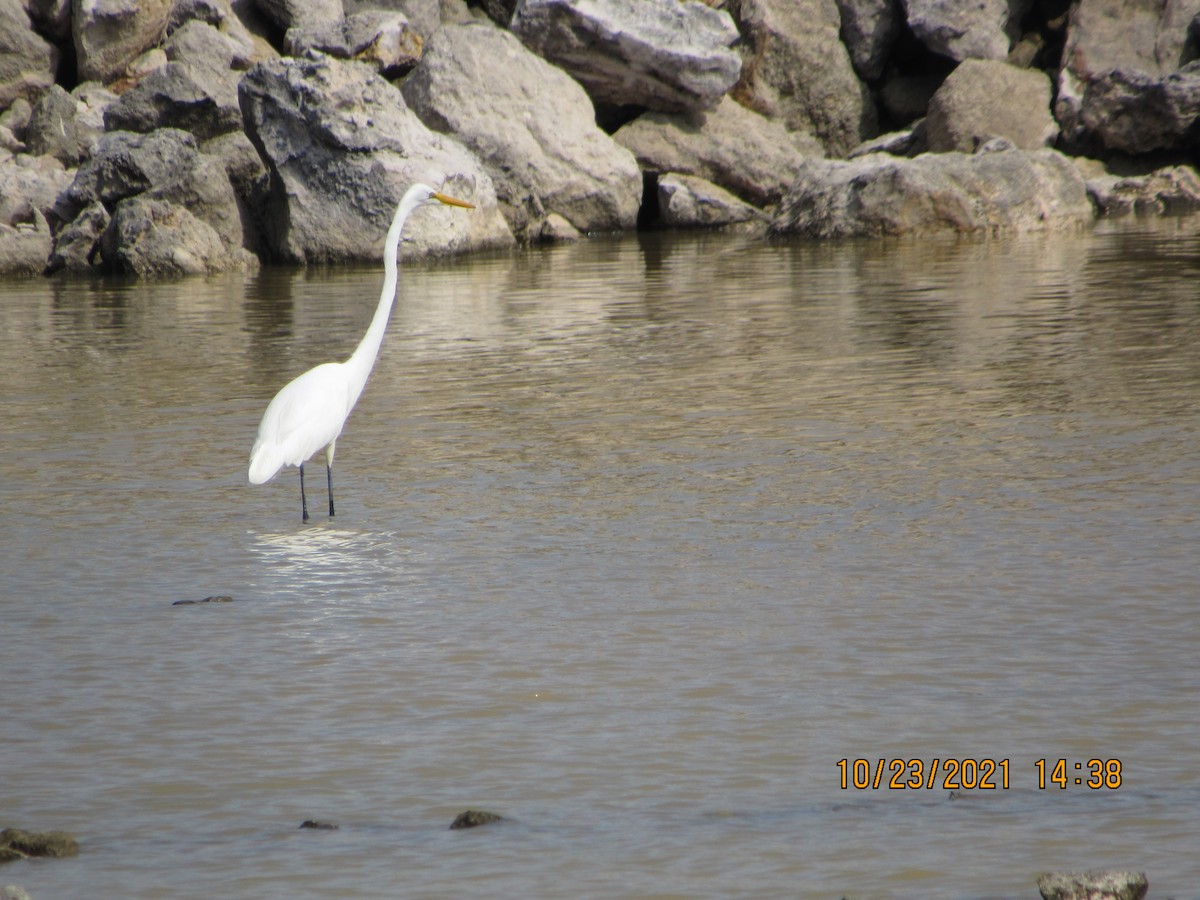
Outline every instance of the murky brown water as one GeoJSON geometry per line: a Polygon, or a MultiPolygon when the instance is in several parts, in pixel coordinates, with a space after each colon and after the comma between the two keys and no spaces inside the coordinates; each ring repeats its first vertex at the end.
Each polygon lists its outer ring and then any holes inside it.
{"type": "Polygon", "coordinates": [[[266,272],[257,277],[127,285],[87,282],[0,284],[0,502],[0,824],[76,832],[84,852],[75,860],[7,864],[0,877],[41,897],[674,896],[1036,897],[1035,875],[1048,868],[1129,867],[1148,872],[1152,897],[1198,895],[1200,815],[1197,539],[1200,535],[1200,233],[1189,222],[1020,241],[763,245],[716,237],[627,239],[407,269],[378,368],[338,447],[338,518],[301,525],[296,470],[261,488],[245,484],[246,459],[264,403],[294,373],[352,350],[375,305],[378,271],[266,272]],[[840,788],[884,760],[1008,760],[1008,789],[980,790],[840,788]],[[496,809],[514,821],[470,833],[446,828],[466,808],[496,809]],[[1090,759],[1120,760],[1119,788],[1076,785],[1090,759]],[[1036,760],[1066,760],[1067,787],[1039,790],[1036,760]],[[297,830],[310,817],[341,824],[336,833],[297,830]],[[233,604],[170,605],[230,593],[233,604]]]}

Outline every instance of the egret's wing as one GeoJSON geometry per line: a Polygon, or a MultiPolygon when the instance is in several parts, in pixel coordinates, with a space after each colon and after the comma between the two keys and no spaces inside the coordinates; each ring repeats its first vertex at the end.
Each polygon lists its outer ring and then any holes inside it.
{"type": "Polygon", "coordinates": [[[350,391],[341,363],[326,363],[305,372],[281,389],[268,406],[261,420],[256,441],[251,452],[250,480],[256,484],[268,480],[285,465],[300,465],[335,440],[340,434],[351,405],[350,391]]]}

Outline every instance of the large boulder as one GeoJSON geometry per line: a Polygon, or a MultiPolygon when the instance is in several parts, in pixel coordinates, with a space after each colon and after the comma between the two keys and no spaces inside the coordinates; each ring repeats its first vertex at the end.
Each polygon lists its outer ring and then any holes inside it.
{"type": "Polygon", "coordinates": [[[239,263],[227,252],[219,235],[210,225],[196,217],[185,207],[168,201],[151,199],[143,194],[118,204],[115,214],[100,239],[101,252],[108,267],[116,271],[146,277],[174,276],[211,273],[239,267],[239,263]]]}
{"type": "Polygon", "coordinates": [[[1068,145],[1092,151],[1097,143],[1092,125],[1100,114],[1094,108],[1089,120],[1085,120],[1083,109],[1088,86],[1118,69],[1125,77],[1147,83],[1157,82],[1180,69],[1196,55],[1189,38],[1189,25],[1200,12],[1200,0],[1081,0],[1072,4],[1059,75],[1055,114],[1068,145]]]}
{"type": "Polygon", "coordinates": [[[971,153],[992,138],[1003,137],[1020,149],[1036,149],[1052,144],[1059,133],[1050,109],[1052,85],[1048,76],[1040,70],[1018,68],[1001,61],[968,59],[963,61],[946,79],[930,101],[926,123],[926,133],[929,149],[936,152],[956,151],[971,153]]]}
{"type": "Polygon", "coordinates": [[[477,159],[459,142],[429,130],[407,106],[399,90],[365,65],[322,57],[310,59],[282,59],[259,64],[245,76],[238,89],[247,133],[270,171],[271,189],[264,213],[268,243],[275,257],[296,262],[380,259],[384,237],[399,200],[414,180],[438,185],[448,178],[445,189],[477,204],[471,215],[439,215],[435,209],[406,237],[404,254],[447,253],[513,244],[513,238],[498,207],[493,182],[477,159]]]}
{"type": "Polygon", "coordinates": [[[761,211],[709,181],[692,176],[670,173],[658,179],[657,196],[659,216],[663,225],[674,228],[713,227],[736,225],[749,222],[764,222],[766,217],[761,211]]]}
{"type": "Polygon", "coordinates": [[[11,225],[36,222],[35,211],[53,221],[57,220],[56,206],[59,196],[72,183],[73,173],[66,171],[62,163],[50,156],[34,156],[22,154],[0,162],[0,223],[11,225]]]}
{"type": "Polygon", "coordinates": [[[480,156],[496,187],[499,202],[513,232],[524,241],[539,237],[548,214],[558,213],[580,231],[620,230],[635,226],[642,193],[641,173],[632,154],[597,127],[591,99],[567,74],[531,53],[511,34],[486,23],[444,27],[431,39],[421,66],[403,83],[402,92],[409,105],[431,129],[454,135],[480,156]]]}
{"type": "Polygon", "coordinates": [[[0,111],[7,109],[18,97],[33,101],[44,91],[54,84],[59,60],[59,51],[36,33],[21,0],[0,0],[0,111]]]}
{"type": "Polygon", "coordinates": [[[255,0],[257,8],[270,20],[285,30],[295,27],[308,28],[333,24],[341,20],[344,15],[342,0],[255,0]]]}
{"type": "Polygon", "coordinates": [[[97,80],[108,83],[124,75],[128,65],[146,50],[159,44],[165,35],[172,4],[170,0],[74,0],[72,7],[72,33],[77,59],[77,69],[80,80],[97,80]]]}
{"type": "Polygon", "coordinates": [[[640,106],[665,112],[712,108],[738,79],[742,60],[730,46],[738,40],[738,30],[727,13],[698,2],[627,0],[523,0],[518,5],[510,27],[533,52],[568,71],[599,104],[640,106]]]}
{"type": "Polygon", "coordinates": [[[237,99],[237,73],[224,66],[215,66],[198,63],[171,62],[149,74],[106,109],[104,121],[108,131],[150,132],[163,127],[178,128],[192,133],[202,140],[241,128],[242,121],[237,99]]]}
{"type": "Polygon", "coordinates": [[[1200,63],[1192,63],[1178,71],[1158,78],[1136,71],[1116,69],[1094,77],[1086,84],[1077,120],[1092,142],[1104,150],[1132,154],[1193,149],[1200,145],[1200,63]]]}
{"type": "Polygon", "coordinates": [[[934,53],[959,61],[970,58],[1003,60],[1020,34],[1020,22],[1031,0],[977,0],[967,3],[956,0],[904,0],[907,22],[915,37],[934,53]]]}
{"type": "Polygon", "coordinates": [[[901,31],[902,13],[898,0],[836,0],[841,22],[840,34],[856,71],[866,81],[877,81],[883,74],[889,53],[901,31]]]}
{"type": "Polygon", "coordinates": [[[175,207],[202,223],[218,238],[223,256],[216,256],[207,230],[202,237],[203,249],[192,254],[211,271],[256,265],[255,257],[244,249],[246,243],[239,204],[220,160],[201,152],[193,135],[177,129],[160,129],[151,133],[111,132],[98,142],[92,156],[81,165],[59,203],[72,223],[98,202],[112,217],[101,245],[104,266],[141,274],[157,274],[179,270],[169,258],[156,263],[151,257],[152,250],[166,251],[165,242],[145,244],[145,234],[130,224],[139,215],[145,215],[153,226],[173,227],[184,218],[166,210],[166,206],[175,207]],[[135,252],[125,253],[123,241],[135,239],[143,245],[135,252]]]}
{"type": "Polygon", "coordinates": [[[619,129],[614,136],[615,140],[632,151],[642,169],[654,174],[677,173],[700,177],[719,185],[754,205],[760,206],[778,201],[791,184],[805,159],[824,156],[821,146],[813,139],[802,134],[787,132],[781,123],[770,120],[727,98],[714,109],[704,113],[683,114],[646,113],[619,129]]]}
{"type": "Polygon", "coordinates": [[[840,34],[840,16],[835,0],[736,0],[734,7],[747,47],[746,59],[735,96],[746,105],[784,123],[789,130],[816,135],[830,155],[842,156],[877,131],[875,107],[864,84],[858,80],[840,34]]]}
{"type": "Polygon", "coordinates": [[[846,161],[810,161],[805,164],[772,223],[772,231],[820,238],[923,234],[940,232],[981,233],[1019,232],[1081,227],[1093,220],[1094,212],[1081,174],[1067,157],[1053,150],[1022,151],[1013,149],[996,152],[925,154],[909,160],[877,154],[846,161]]]}
{"type": "Polygon", "coordinates": [[[0,221],[0,275],[35,275],[44,272],[52,246],[51,230],[45,218],[40,212],[34,211],[29,222],[13,225],[0,221]]]}

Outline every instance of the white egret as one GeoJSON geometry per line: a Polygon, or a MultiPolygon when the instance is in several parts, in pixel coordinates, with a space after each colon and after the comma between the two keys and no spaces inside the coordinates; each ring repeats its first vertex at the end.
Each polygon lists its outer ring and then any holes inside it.
{"type": "Polygon", "coordinates": [[[399,204],[386,237],[384,253],[385,278],[377,308],[365,335],[353,353],[345,362],[321,364],[298,376],[277,393],[264,412],[250,456],[249,481],[259,485],[271,479],[285,466],[299,466],[303,520],[309,519],[304,488],[304,463],[324,448],[325,454],[330,517],[334,515],[332,488],[332,469],[336,442],[372,371],[382,341],[397,288],[397,255],[402,229],[409,215],[419,207],[436,203],[472,209],[472,204],[439,192],[418,182],[406,192],[399,204]]]}

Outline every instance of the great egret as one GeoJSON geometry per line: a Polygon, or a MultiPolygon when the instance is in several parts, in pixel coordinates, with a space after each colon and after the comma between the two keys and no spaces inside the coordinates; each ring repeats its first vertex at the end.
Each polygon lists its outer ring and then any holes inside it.
{"type": "Polygon", "coordinates": [[[285,466],[299,466],[303,520],[309,519],[304,488],[304,463],[323,448],[325,452],[330,517],[335,515],[332,488],[332,469],[336,442],[350,413],[364,388],[379,351],[397,288],[397,255],[402,229],[409,215],[419,207],[436,203],[472,209],[472,204],[439,192],[424,184],[418,183],[410,187],[399,204],[386,237],[384,255],[385,277],[377,308],[365,335],[353,353],[345,362],[321,364],[298,376],[277,393],[265,410],[251,451],[248,476],[251,483],[261,484],[271,479],[285,466]]]}

